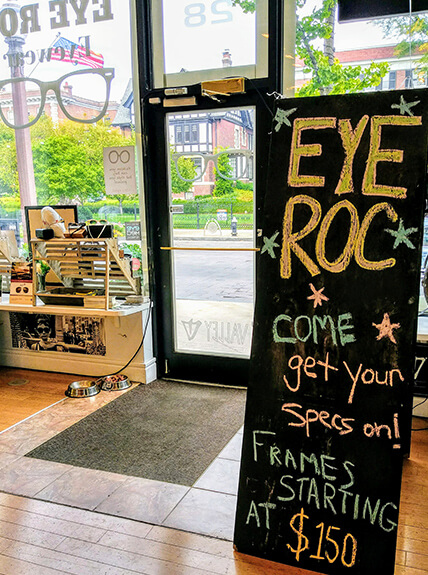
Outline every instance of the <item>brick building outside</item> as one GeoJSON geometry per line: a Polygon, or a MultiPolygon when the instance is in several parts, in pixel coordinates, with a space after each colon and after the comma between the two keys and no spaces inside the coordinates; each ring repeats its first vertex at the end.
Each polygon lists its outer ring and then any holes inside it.
{"type": "MultiPolygon", "coordinates": [[[[182,114],[174,114],[169,117],[169,140],[173,154],[179,154],[192,160],[195,167],[200,174],[204,170],[206,160],[204,156],[217,154],[225,150],[241,150],[252,151],[254,133],[253,110],[239,108],[225,111],[216,111],[182,114]]],[[[233,177],[242,181],[251,182],[253,178],[253,158],[248,155],[242,155],[238,153],[228,154],[233,177]]],[[[196,196],[212,194],[215,184],[214,161],[208,161],[204,173],[193,184],[191,195],[196,196]]],[[[183,193],[174,197],[183,197],[183,193]]]]}
{"type": "MultiPolygon", "coordinates": [[[[418,60],[418,56],[414,55],[407,57],[398,57],[396,54],[396,44],[375,47],[341,51],[336,51],[335,56],[343,66],[355,66],[368,67],[373,62],[388,62],[390,66],[388,74],[383,78],[378,86],[369,90],[389,90],[416,87],[424,87],[428,84],[426,75],[417,73],[416,66],[418,60]]],[[[300,87],[310,79],[310,75],[303,72],[304,64],[302,60],[296,59],[296,87],[300,87]]]]}

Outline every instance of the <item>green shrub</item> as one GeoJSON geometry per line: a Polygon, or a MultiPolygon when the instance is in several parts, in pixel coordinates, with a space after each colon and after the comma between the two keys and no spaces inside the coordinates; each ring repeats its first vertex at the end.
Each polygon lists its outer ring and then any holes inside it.
{"type": "Polygon", "coordinates": [[[235,183],[235,188],[239,190],[249,190],[253,191],[254,187],[252,182],[243,182],[239,180],[238,179],[235,183]]]}
{"type": "MultiPolygon", "coordinates": [[[[234,214],[249,212],[247,213],[253,213],[253,201],[240,199],[236,193],[233,193],[223,197],[201,196],[197,196],[192,200],[173,200],[173,205],[183,205],[185,215],[186,214],[196,214],[199,207],[199,214],[212,214],[216,216],[217,209],[226,209],[230,216],[231,208],[234,214]]],[[[243,191],[244,194],[251,193],[243,191]]]]}

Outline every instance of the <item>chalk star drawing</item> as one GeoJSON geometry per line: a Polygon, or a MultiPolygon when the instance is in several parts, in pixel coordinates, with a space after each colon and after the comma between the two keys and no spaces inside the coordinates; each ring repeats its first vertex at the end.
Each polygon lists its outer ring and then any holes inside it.
{"type": "Polygon", "coordinates": [[[403,221],[401,218],[399,222],[399,227],[397,231],[390,229],[386,229],[384,230],[396,238],[395,239],[393,249],[396,249],[400,243],[404,243],[408,247],[411,249],[416,249],[412,242],[408,238],[409,235],[418,231],[418,228],[404,228],[403,221]]]}
{"type": "Polygon", "coordinates": [[[329,301],[329,298],[327,297],[323,294],[322,293],[325,288],[323,286],[321,289],[317,290],[316,289],[312,283],[309,284],[309,285],[313,293],[313,295],[307,297],[308,300],[314,300],[314,307],[315,309],[318,305],[322,306],[323,301],[329,301]]]}
{"type": "Polygon", "coordinates": [[[286,110],[278,109],[274,118],[277,122],[276,126],[275,127],[275,131],[279,131],[283,124],[287,125],[287,126],[291,127],[291,124],[288,118],[288,116],[289,116],[297,110],[297,108],[291,108],[293,109],[286,110]]]}
{"type": "Polygon", "coordinates": [[[420,103],[420,101],[416,101],[407,103],[404,99],[403,95],[401,95],[400,98],[400,104],[393,104],[392,103],[391,108],[395,108],[400,110],[400,114],[404,116],[408,112],[409,116],[413,116],[414,115],[411,109],[413,107],[420,103]]]}
{"type": "Polygon", "coordinates": [[[401,324],[397,323],[391,323],[390,318],[388,313],[384,313],[383,321],[379,324],[372,323],[373,326],[379,330],[379,334],[376,338],[378,341],[385,337],[389,337],[390,341],[396,344],[397,343],[393,333],[393,330],[401,327],[401,324]]]}
{"type": "Polygon", "coordinates": [[[192,319],[188,321],[186,321],[182,320],[181,324],[182,323],[189,341],[193,340],[196,336],[202,324],[201,320],[195,321],[192,319]]]}
{"type": "Polygon", "coordinates": [[[274,249],[276,247],[281,247],[275,241],[278,235],[279,235],[279,231],[277,231],[271,238],[263,237],[264,245],[262,248],[261,253],[262,254],[267,251],[272,258],[275,259],[276,255],[274,249]]]}

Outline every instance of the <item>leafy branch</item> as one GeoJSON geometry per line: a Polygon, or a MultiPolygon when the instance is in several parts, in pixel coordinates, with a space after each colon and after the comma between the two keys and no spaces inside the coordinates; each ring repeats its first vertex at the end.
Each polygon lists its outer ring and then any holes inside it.
{"type": "MultiPolygon", "coordinates": [[[[296,56],[302,60],[305,67],[303,71],[311,75],[311,79],[297,91],[297,96],[309,96],[357,92],[367,88],[379,85],[382,78],[389,70],[389,65],[385,63],[373,63],[365,69],[360,66],[343,66],[335,56],[334,35],[334,27],[336,15],[337,0],[322,0],[319,7],[315,7],[309,15],[302,15],[308,0],[296,0],[297,11],[295,32],[296,38],[296,56]]],[[[240,6],[245,13],[253,13],[256,9],[256,0],[233,0],[233,5],[240,6]]]]}

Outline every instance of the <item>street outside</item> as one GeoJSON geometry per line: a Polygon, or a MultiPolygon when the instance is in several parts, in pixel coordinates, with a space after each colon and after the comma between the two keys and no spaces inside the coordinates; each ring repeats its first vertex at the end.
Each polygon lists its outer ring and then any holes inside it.
{"type": "MultiPolygon", "coordinates": [[[[175,298],[180,299],[192,299],[196,300],[249,302],[253,302],[254,266],[255,252],[251,251],[186,251],[177,251],[173,251],[175,286],[175,298]]],[[[254,247],[252,240],[245,240],[237,241],[233,239],[217,241],[201,240],[186,240],[175,241],[175,247],[194,248],[250,249],[254,247]]]]}
{"type": "MultiPolygon", "coordinates": [[[[174,263],[175,336],[177,351],[193,353],[208,353],[212,355],[249,357],[252,337],[255,251],[186,250],[180,251],[172,251],[172,259],[174,263]]],[[[216,238],[204,238],[202,233],[193,232],[193,238],[185,237],[186,232],[177,233],[174,231],[174,247],[193,248],[250,249],[255,246],[248,231],[245,238],[220,237],[216,238]]]]}

